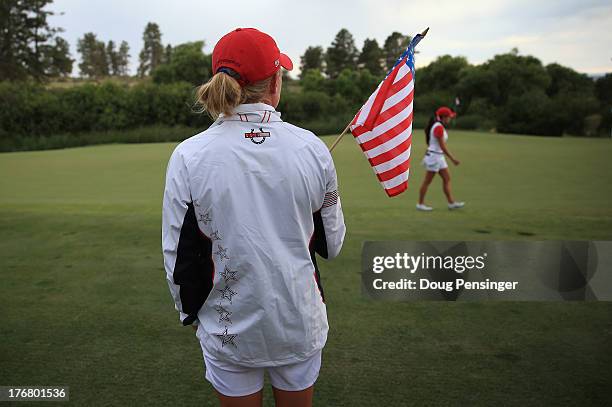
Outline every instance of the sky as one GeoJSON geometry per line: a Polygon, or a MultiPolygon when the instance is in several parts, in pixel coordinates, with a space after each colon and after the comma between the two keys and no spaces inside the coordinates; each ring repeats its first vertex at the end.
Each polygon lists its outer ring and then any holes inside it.
{"type": "MultiPolygon", "coordinates": [[[[76,41],[87,32],[95,32],[100,40],[120,42],[125,39],[130,45],[131,73],[135,73],[142,44],[142,33],[148,21],[160,25],[163,45],[202,40],[207,44],[203,50],[209,54],[220,37],[237,27],[255,27],[271,35],[284,53],[289,55],[298,70],[301,55],[308,46],[329,46],[340,29],[345,28],[351,31],[360,50],[366,38],[375,38],[381,46],[392,31],[413,35],[430,26],[428,36],[419,44],[416,67],[424,66],[442,55],[465,56],[471,64],[480,64],[497,54],[504,53],[516,47],[521,55],[533,55],[546,64],[556,62],[584,73],[597,74],[612,72],[612,1],[608,0],[387,0],[367,1],[363,0],[261,1],[240,0],[222,1],[175,0],[171,1],[149,0],[55,0],[49,9],[60,14],[50,18],[50,24],[66,29],[61,35],[70,43],[72,56],[78,60],[76,41]]],[[[79,71],[75,63],[74,74],[79,71]]]]}

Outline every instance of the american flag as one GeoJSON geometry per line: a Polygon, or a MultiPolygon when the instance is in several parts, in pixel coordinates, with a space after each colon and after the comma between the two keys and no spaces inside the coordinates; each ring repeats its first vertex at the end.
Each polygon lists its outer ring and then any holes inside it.
{"type": "Polygon", "coordinates": [[[426,29],[422,34],[418,34],[413,38],[408,47],[396,62],[385,78],[356,115],[350,125],[350,130],[366,156],[385,191],[389,197],[396,196],[407,189],[409,176],[413,111],[414,79],[414,49],[427,32],[426,29]]]}

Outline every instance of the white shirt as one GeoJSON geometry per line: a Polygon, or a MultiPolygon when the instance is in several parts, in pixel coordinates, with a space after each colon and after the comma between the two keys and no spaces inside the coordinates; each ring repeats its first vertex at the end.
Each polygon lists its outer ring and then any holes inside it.
{"type": "Polygon", "coordinates": [[[444,141],[446,143],[448,139],[448,134],[445,128],[441,122],[437,122],[432,125],[430,130],[429,145],[427,149],[428,151],[440,154],[444,154],[444,153],[440,146],[439,141],[441,137],[444,141]]]}
{"type": "Polygon", "coordinates": [[[168,164],[163,204],[162,245],[168,285],[183,324],[199,323],[198,334],[203,350],[214,357],[241,365],[258,367],[289,364],[304,360],[323,348],[327,338],[328,326],[324,296],[316,263],[315,251],[326,258],[333,258],[339,253],[344,239],[345,229],[334,164],[326,145],[311,132],[284,122],[274,108],[262,103],[239,105],[231,116],[221,116],[209,129],[182,142],[175,149],[168,164]]]}

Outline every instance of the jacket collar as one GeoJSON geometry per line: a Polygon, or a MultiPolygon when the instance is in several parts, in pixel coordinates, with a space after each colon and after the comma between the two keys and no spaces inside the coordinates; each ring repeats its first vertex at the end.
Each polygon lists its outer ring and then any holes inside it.
{"type": "Polygon", "coordinates": [[[231,115],[226,115],[222,113],[219,117],[220,120],[225,121],[232,121],[253,122],[257,123],[278,122],[282,121],[280,117],[281,113],[275,110],[274,107],[264,103],[251,103],[249,104],[241,104],[236,107],[231,115]]]}

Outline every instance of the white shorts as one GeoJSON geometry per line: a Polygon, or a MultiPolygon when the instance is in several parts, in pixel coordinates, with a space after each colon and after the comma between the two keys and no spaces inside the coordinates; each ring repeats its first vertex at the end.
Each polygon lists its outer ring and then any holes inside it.
{"type": "Polygon", "coordinates": [[[224,395],[232,397],[246,396],[257,392],[263,388],[265,371],[268,372],[272,386],[278,389],[288,391],[301,391],[313,385],[318,377],[321,364],[321,350],[320,350],[308,359],[304,361],[282,366],[264,367],[259,368],[242,366],[222,361],[204,353],[205,369],[205,377],[217,391],[224,395]]]}
{"type": "Polygon", "coordinates": [[[445,158],[444,154],[433,153],[428,151],[422,161],[423,166],[428,170],[426,171],[434,172],[438,172],[439,170],[449,168],[445,158]]]}

